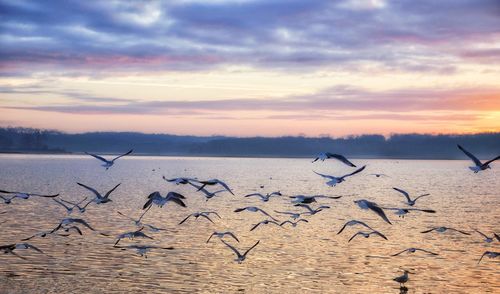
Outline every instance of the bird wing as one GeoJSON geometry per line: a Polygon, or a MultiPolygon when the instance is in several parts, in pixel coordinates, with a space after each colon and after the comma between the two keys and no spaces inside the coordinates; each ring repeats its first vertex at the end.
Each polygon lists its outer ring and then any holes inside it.
{"type": "Polygon", "coordinates": [[[29,194],[30,196],[34,196],[43,197],[52,198],[56,197],[60,195],[59,193],[57,194],[48,195],[44,194],[40,194],[32,193],[34,194],[29,194]]]}
{"type": "Polygon", "coordinates": [[[438,254],[424,249],[414,248],[417,250],[422,251],[428,253],[432,255],[440,255],[438,254]]]}
{"type": "Polygon", "coordinates": [[[396,256],[401,254],[409,250],[407,249],[405,249],[395,254],[390,255],[392,256],[396,256]]]}
{"type": "Polygon", "coordinates": [[[227,234],[233,238],[238,242],[239,242],[238,238],[231,232],[227,232],[226,234],[227,234]]]}
{"type": "Polygon", "coordinates": [[[355,165],[351,162],[344,156],[339,154],[336,154],[326,153],[329,158],[334,158],[342,162],[347,165],[352,167],[356,167],[356,165],[355,165]]]}
{"type": "Polygon", "coordinates": [[[249,230],[252,231],[258,227],[260,225],[264,223],[265,222],[260,222],[256,224],[249,230]]]}
{"type": "Polygon", "coordinates": [[[77,182],[78,185],[83,187],[92,192],[99,198],[103,198],[101,194],[96,190],[95,189],[85,185],[77,182]]]}
{"type": "Polygon", "coordinates": [[[498,241],[500,242],[500,236],[498,234],[494,233],[494,236],[497,240],[498,241]]]}
{"type": "Polygon", "coordinates": [[[27,243],[23,244],[28,248],[32,249],[40,253],[45,254],[43,251],[33,245],[27,243]]]}
{"type": "Polygon", "coordinates": [[[319,161],[319,157],[317,157],[311,162],[313,163],[317,161],[318,159],[319,161]]]}
{"type": "Polygon", "coordinates": [[[373,203],[369,203],[369,208],[380,216],[383,220],[392,225],[392,224],[385,214],[382,208],[381,208],[377,205],[373,203]]]}
{"type": "Polygon", "coordinates": [[[457,147],[461,150],[473,161],[476,166],[480,166],[482,165],[481,161],[477,158],[471,153],[463,148],[463,147],[458,144],[457,143],[457,147]]]}
{"type": "Polygon", "coordinates": [[[346,222],[343,226],[338,232],[337,235],[339,234],[348,226],[349,222],[346,222]]]}
{"type": "Polygon", "coordinates": [[[393,187],[393,189],[403,194],[409,203],[411,200],[409,194],[405,191],[401,189],[393,187]]]}
{"type": "Polygon", "coordinates": [[[343,178],[348,177],[356,174],[362,171],[366,168],[366,165],[349,174],[345,175],[340,178],[343,178]]]}
{"type": "Polygon", "coordinates": [[[452,228],[448,228],[448,229],[461,233],[465,235],[472,235],[470,233],[456,229],[452,228]]]}
{"type": "Polygon", "coordinates": [[[104,197],[104,198],[108,198],[111,193],[119,186],[122,184],[120,183],[118,184],[113,188],[106,193],[104,197]]]}
{"type": "Polygon", "coordinates": [[[183,223],[193,215],[191,214],[190,214],[182,220],[179,224],[180,225],[183,223]]]}
{"type": "Polygon", "coordinates": [[[248,194],[243,197],[247,197],[258,196],[261,198],[265,198],[265,196],[263,194],[259,193],[251,193],[253,194],[248,194]]]}
{"type": "Polygon", "coordinates": [[[489,251],[485,251],[481,256],[481,257],[478,261],[478,265],[480,263],[484,256],[490,253],[489,251]]]}
{"type": "Polygon", "coordinates": [[[235,212],[239,212],[243,211],[247,209],[247,207],[243,207],[245,208],[238,208],[233,211],[235,212]]]}
{"type": "Polygon", "coordinates": [[[75,222],[79,223],[81,224],[93,231],[97,231],[89,225],[85,220],[81,219],[72,219],[74,223],[75,222]]]}
{"type": "Polygon", "coordinates": [[[429,194],[423,194],[419,196],[414,199],[414,201],[418,200],[420,198],[425,197],[431,195],[429,194]]]}
{"type": "Polygon", "coordinates": [[[133,152],[133,149],[132,149],[127,152],[123,154],[118,156],[111,160],[111,162],[113,162],[118,159],[124,156],[128,155],[133,152]]]}
{"type": "Polygon", "coordinates": [[[486,166],[492,162],[497,160],[500,159],[500,156],[498,156],[490,160],[485,162],[486,163],[482,164],[486,166]]]}
{"type": "Polygon", "coordinates": [[[218,183],[221,185],[229,192],[233,195],[235,194],[231,191],[231,190],[227,184],[219,180],[218,183]]]}
{"type": "Polygon", "coordinates": [[[187,207],[185,203],[180,199],[175,197],[168,198],[170,199],[168,200],[172,201],[177,204],[183,207],[187,207]]]}
{"type": "Polygon", "coordinates": [[[282,214],[294,215],[296,213],[288,212],[283,212],[274,210],[274,212],[282,214]]]}
{"type": "Polygon", "coordinates": [[[80,235],[83,235],[82,231],[76,226],[71,226],[73,227],[68,228],[68,230],[72,229],[78,231],[76,232],[80,235]]]}
{"type": "Polygon", "coordinates": [[[199,215],[205,218],[211,222],[214,223],[209,217],[210,216],[208,216],[204,214],[199,215]]]}
{"type": "Polygon", "coordinates": [[[19,255],[13,251],[11,250],[7,252],[9,252],[9,253],[15,256],[24,260],[26,260],[28,259],[24,257],[19,255]]]}
{"type": "Polygon", "coordinates": [[[259,208],[257,208],[257,210],[269,217],[275,221],[277,221],[277,219],[273,217],[269,214],[263,210],[259,208]]]}
{"type": "Polygon", "coordinates": [[[420,232],[422,233],[428,233],[433,231],[437,229],[435,228],[431,228],[431,229],[423,231],[420,232]]]}
{"type": "Polygon", "coordinates": [[[412,211],[419,211],[429,213],[436,213],[436,211],[431,209],[425,209],[409,208],[405,208],[405,210],[412,211]]]}
{"type": "Polygon", "coordinates": [[[377,235],[385,239],[386,240],[388,240],[387,237],[378,231],[377,231],[373,230],[375,231],[370,232],[377,235]]]}
{"type": "Polygon", "coordinates": [[[102,157],[98,155],[86,152],[84,153],[88,155],[89,155],[95,158],[104,162],[108,163],[109,161],[102,157]]]}
{"type": "Polygon", "coordinates": [[[128,216],[124,214],[119,211],[117,211],[118,214],[133,221],[136,221],[134,219],[129,216],[128,216]]]}
{"type": "Polygon", "coordinates": [[[62,202],[57,200],[58,199],[53,199],[53,201],[54,201],[62,206],[66,209],[68,210],[73,209],[67,206],[67,205],[62,202]]]}
{"type": "Polygon", "coordinates": [[[278,225],[282,226],[287,223],[289,223],[293,225],[293,223],[291,221],[287,220],[285,221],[284,221],[280,224],[278,225]]]}
{"type": "Polygon", "coordinates": [[[242,255],[245,256],[254,248],[260,243],[260,240],[258,240],[254,245],[247,250],[246,249],[245,253],[242,255]]]}
{"type": "Polygon", "coordinates": [[[151,207],[152,201],[153,203],[153,198],[152,198],[148,199],[148,201],[144,204],[143,209],[143,210],[147,208],[151,207]]]}
{"type": "Polygon", "coordinates": [[[348,241],[348,243],[357,236],[363,233],[360,232],[358,232],[352,236],[348,241]]]}
{"type": "Polygon", "coordinates": [[[223,243],[228,247],[239,257],[241,257],[242,256],[238,250],[229,244],[224,241],[225,240],[220,239],[222,243],[223,243]]]}
{"type": "Polygon", "coordinates": [[[210,243],[209,242],[211,239],[216,233],[212,233],[208,239],[207,239],[206,243],[210,243]]]}
{"type": "Polygon", "coordinates": [[[308,212],[312,212],[311,213],[315,211],[308,205],[306,204],[297,203],[299,204],[295,204],[294,206],[298,206],[306,208],[306,209],[310,211],[308,212]]]}
{"type": "Polygon", "coordinates": [[[170,197],[174,198],[185,199],[185,196],[182,195],[176,192],[169,192],[167,195],[167,197],[171,198],[170,197]]]}
{"type": "Polygon", "coordinates": [[[332,176],[319,173],[313,170],[314,174],[315,172],[316,174],[321,176],[325,178],[331,179],[336,178],[332,176]]]}

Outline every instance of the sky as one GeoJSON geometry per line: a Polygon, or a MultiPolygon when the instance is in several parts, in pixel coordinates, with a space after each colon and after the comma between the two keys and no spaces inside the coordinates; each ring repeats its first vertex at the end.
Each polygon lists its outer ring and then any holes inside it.
{"type": "Polygon", "coordinates": [[[269,136],[295,135],[318,136],[340,136],[361,134],[424,133],[468,133],[500,131],[500,0],[425,0],[419,1],[357,0],[335,1],[258,0],[94,1],[44,1],[0,0],[0,126],[19,126],[61,130],[72,133],[92,131],[132,131],[189,135],[269,136]]]}

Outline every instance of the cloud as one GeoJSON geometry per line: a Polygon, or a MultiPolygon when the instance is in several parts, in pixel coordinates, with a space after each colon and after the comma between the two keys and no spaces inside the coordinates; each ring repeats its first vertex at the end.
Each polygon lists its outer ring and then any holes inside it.
{"type": "MultiPolygon", "coordinates": [[[[469,53],[477,43],[491,43],[499,38],[500,17],[500,5],[497,0],[389,1],[318,1],[281,0],[277,1],[222,1],[200,2],[196,1],[142,2],[114,1],[0,1],[0,75],[27,75],[34,71],[94,71],[99,68],[105,74],[119,71],[202,70],[237,64],[271,69],[310,70],[327,67],[355,67],[362,63],[371,63],[385,67],[408,71],[430,71],[449,73],[453,68],[448,61],[458,59],[470,62],[480,62],[469,53]],[[432,65],[422,65],[422,55],[431,58],[432,65]]],[[[495,48],[484,48],[486,52],[495,48]]]]}

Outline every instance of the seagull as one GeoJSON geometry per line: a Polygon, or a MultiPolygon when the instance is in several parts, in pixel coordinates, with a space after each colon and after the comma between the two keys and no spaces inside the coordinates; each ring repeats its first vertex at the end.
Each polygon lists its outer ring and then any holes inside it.
{"type": "Polygon", "coordinates": [[[295,222],[294,222],[287,220],[281,223],[280,226],[282,226],[286,224],[287,223],[291,224],[293,226],[291,227],[296,227],[298,223],[302,221],[304,222],[308,222],[308,220],[304,219],[300,219],[298,220],[295,222]]]}
{"type": "Polygon", "coordinates": [[[441,233],[442,233],[448,230],[455,231],[465,235],[471,235],[470,233],[463,231],[452,228],[446,227],[436,227],[425,231],[420,232],[423,233],[428,233],[434,231],[441,233]]]}
{"type": "Polygon", "coordinates": [[[399,283],[401,288],[402,287],[403,287],[405,283],[409,280],[409,276],[408,275],[410,272],[406,270],[404,270],[404,274],[401,276],[394,278],[393,280],[399,283]]]}
{"type": "Polygon", "coordinates": [[[499,256],[500,256],[500,252],[486,251],[482,254],[482,255],[478,262],[478,264],[480,263],[484,256],[487,256],[489,258],[495,258],[499,256]]]}
{"type": "Polygon", "coordinates": [[[281,214],[285,214],[290,215],[290,218],[295,219],[299,218],[302,213],[303,215],[303,213],[287,212],[283,212],[274,210],[274,212],[281,214]]]}
{"type": "Polygon", "coordinates": [[[280,224],[278,222],[270,220],[266,220],[262,221],[254,225],[250,230],[251,231],[252,231],[262,224],[262,225],[266,225],[270,223],[280,226],[280,224]]]}
{"type": "Polygon", "coordinates": [[[323,152],[325,153],[321,153],[312,161],[313,163],[317,161],[318,160],[324,161],[326,159],[333,158],[338,160],[347,165],[351,167],[356,167],[356,165],[355,165],[348,160],[345,156],[339,154],[335,154],[328,152],[323,152]]]}
{"type": "Polygon", "coordinates": [[[405,215],[411,211],[419,211],[429,213],[436,213],[436,211],[435,210],[427,209],[408,208],[392,208],[382,207],[383,209],[388,210],[393,210],[397,211],[394,213],[400,217],[404,218],[405,215]]]}
{"type": "Polygon", "coordinates": [[[28,243],[13,243],[15,244],[1,245],[0,246],[0,251],[2,251],[6,254],[9,253],[18,257],[22,259],[26,259],[26,258],[19,255],[14,252],[14,250],[19,249],[31,249],[43,254],[45,254],[43,251],[33,245],[32,245],[28,243]]]}
{"type": "Polygon", "coordinates": [[[153,204],[155,204],[161,208],[162,207],[168,202],[171,201],[183,207],[186,207],[185,203],[181,200],[186,198],[182,195],[178,193],[174,192],[168,192],[168,194],[164,197],[162,197],[160,193],[156,191],[147,196],[148,200],[143,207],[143,209],[147,209],[153,204]]]}
{"type": "Polygon", "coordinates": [[[362,209],[369,209],[371,210],[380,216],[383,220],[392,225],[392,224],[385,214],[382,208],[378,206],[378,204],[374,202],[373,202],[363,199],[359,200],[355,200],[354,203],[355,203],[362,209]]]}
{"type": "Polygon", "coordinates": [[[216,196],[216,194],[227,191],[227,190],[224,189],[215,191],[216,192],[211,192],[207,190],[201,186],[194,184],[190,182],[189,183],[189,184],[197,189],[197,191],[200,191],[204,193],[207,201],[215,196],[216,196]]]}
{"type": "Polygon", "coordinates": [[[298,195],[294,196],[290,196],[288,197],[293,198],[292,203],[298,203],[309,204],[313,202],[317,202],[316,199],[317,198],[337,199],[341,198],[343,196],[331,196],[319,195],[309,196],[301,195],[298,195]]]}
{"type": "Polygon", "coordinates": [[[143,233],[142,230],[145,228],[143,227],[139,228],[141,229],[131,232],[129,232],[118,235],[117,240],[114,245],[116,246],[120,241],[122,239],[127,238],[131,239],[138,238],[144,238],[153,239],[153,238],[143,233]]]}
{"type": "Polygon", "coordinates": [[[73,210],[75,206],[77,209],[78,207],[78,209],[80,213],[84,213],[86,210],[86,208],[79,205],[82,204],[86,199],[87,201],[88,197],[85,197],[84,199],[77,203],[75,203],[62,199],[60,200],[63,202],[68,204],[73,205],[73,210]]]}
{"type": "Polygon", "coordinates": [[[172,182],[178,185],[182,184],[183,185],[192,183],[190,182],[192,181],[198,181],[194,178],[187,178],[183,177],[168,179],[164,176],[163,175],[163,179],[168,182],[172,182]]]}
{"type": "Polygon", "coordinates": [[[419,196],[412,200],[407,192],[401,189],[393,187],[393,189],[403,194],[405,197],[409,206],[414,206],[416,201],[420,198],[423,197],[431,195],[429,194],[423,194],[419,196]]]}
{"type": "Polygon", "coordinates": [[[10,191],[0,190],[0,193],[9,194],[15,194],[9,198],[5,196],[1,195],[0,196],[4,201],[5,204],[10,204],[13,199],[15,198],[28,199],[32,196],[40,197],[53,198],[59,196],[59,193],[57,194],[48,195],[44,194],[29,193],[23,192],[18,192],[10,191]]]}
{"type": "Polygon", "coordinates": [[[381,177],[390,177],[385,174],[377,173],[372,173],[374,174],[370,174],[368,175],[372,175],[378,178],[381,177]]]}
{"type": "Polygon", "coordinates": [[[136,226],[142,226],[142,222],[141,221],[147,211],[147,209],[145,212],[141,214],[141,216],[137,220],[120,212],[121,211],[117,211],[118,214],[133,221],[136,226]]]}
{"type": "Polygon", "coordinates": [[[361,225],[373,231],[375,230],[365,223],[361,221],[355,220],[351,220],[347,222],[346,222],[342,228],[341,228],[337,234],[337,235],[341,233],[347,226],[361,225]]]}
{"type": "Polygon", "coordinates": [[[365,238],[369,238],[370,236],[370,235],[374,234],[379,236],[385,239],[386,240],[388,240],[386,236],[379,232],[375,230],[372,231],[367,233],[365,232],[360,231],[355,234],[349,239],[348,243],[357,236],[360,235],[364,236],[365,238]]]}
{"type": "Polygon", "coordinates": [[[231,232],[228,231],[224,232],[216,232],[216,231],[212,233],[206,242],[207,244],[213,236],[218,236],[216,237],[222,238],[226,235],[230,236],[238,242],[239,242],[238,238],[231,232]]]}
{"type": "Polygon", "coordinates": [[[203,217],[210,221],[210,222],[214,223],[209,217],[210,214],[213,214],[220,218],[221,218],[219,214],[216,212],[208,211],[204,211],[202,212],[196,212],[189,215],[180,222],[179,225],[180,225],[185,222],[185,221],[191,217],[195,217],[195,219],[198,219],[198,217],[203,217]]]}
{"type": "Polygon", "coordinates": [[[493,237],[489,237],[483,233],[476,229],[474,229],[474,230],[485,238],[484,240],[486,243],[490,243],[493,242],[494,238],[498,241],[500,242],[500,236],[495,233],[493,237]]]}
{"type": "Polygon", "coordinates": [[[195,180],[198,182],[202,184],[202,185],[198,190],[198,191],[205,187],[206,185],[210,185],[211,186],[219,184],[220,185],[229,192],[233,195],[235,194],[231,191],[231,190],[227,184],[220,180],[216,179],[210,179],[212,180],[201,181],[195,180]]]}
{"type": "Polygon", "coordinates": [[[260,212],[265,215],[271,218],[272,220],[277,221],[278,221],[277,219],[273,217],[269,214],[263,210],[257,207],[252,206],[248,206],[250,207],[239,208],[233,211],[236,212],[240,212],[246,210],[252,212],[260,212]]]}
{"type": "MultiPolygon", "coordinates": [[[[49,235],[55,232],[56,231],[46,231],[31,235],[33,236],[26,238],[20,240],[23,241],[27,241],[36,237],[40,237],[44,238],[49,235]]],[[[72,226],[70,227],[64,228],[64,229],[65,232],[69,232],[71,230],[75,230],[79,235],[83,235],[81,230],[76,226],[72,226]]],[[[70,236],[68,235],[63,235],[66,236],[70,236]]]]}
{"type": "Polygon", "coordinates": [[[333,187],[342,182],[345,181],[345,178],[356,174],[364,170],[366,166],[366,165],[349,174],[339,177],[332,176],[318,173],[316,171],[312,171],[315,173],[325,178],[329,179],[329,181],[325,183],[329,186],[332,187],[333,187]]]}
{"type": "Polygon", "coordinates": [[[118,156],[111,160],[108,160],[104,158],[101,156],[85,152],[85,154],[89,155],[103,162],[102,166],[106,168],[106,170],[107,170],[114,165],[114,161],[124,156],[128,155],[133,152],[133,149],[132,149],[128,151],[128,152],[118,156]]]}
{"type": "Polygon", "coordinates": [[[115,246],[113,247],[120,248],[123,250],[130,249],[136,250],[138,254],[142,257],[147,258],[147,252],[151,250],[152,249],[157,249],[172,250],[175,248],[173,247],[162,247],[146,245],[130,245],[126,246],[115,246]]]}
{"type": "Polygon", "coordinates": [[[275,196],[281,196],[283,195],[279,192],[281,191],[275,191],[277,192],[268,193],[265,195],[264,195],[260,193],[254,193],[243,196],[246,197],[250,197],[257,196],[264,202],[265,202],[269,201],[270,197],[275,196]]]}
{"type": "Polygon", "coordinates": [[[86,196],[82,201],[77,204],[69,204],[74,206],[71,206],[71,207],[65,204],[66,203],[70,203],[66,201],[65,202],[62,198],[61,201],[57,200],[56,198],[52,198],[53,201],[57,203],[61,206],[65,208],[66,209],[68,214],[70,214],[72,213],[74,208],[77,207],[81,210],[81,207],[79,207],[79,203],[80,204],[88,198],[86,196]]]}
{"type": "Polygon", "coordinates": [[[308,205],[306,204],[302,204],[298,203],[300,204],[295,204],[295,206],[299,206],[307,209],[309,211],[302,214],[316,215],[315,214],[323,210],[324,209],[328,209],[331,207],[324,205],[317,207],[319,208],[313,209],[308,205]]]}
{"type": "Polygon", "coordinates": [[[122,184],[120,183],[115,186],[115,187],[110,190],[103,196],[96,190],[95,189],[85,185],[77,182],[78,185],[83,187],[92,192],[97,196],[91,200],[85,205],[83,207],[84,210],[90,203],[94,202],[97,204],[103,204],[111,201],[113,200],[109,199],[110,194],[119,186],[122,184]]]}
{"type": "Polygon", "coordinates": [[[500,159],[500,156],[498,156],[490,160],[483,163],[476,157],[471,153],[466,150],[461,146],[457,144],[458,148],[462,151],[474,162],[475,166],[469,167],[474,173],[478,173],[480,171],[492,168],[488,165],[492,162],[496,160],[500,159]]]}
{"type": "Polygon", "coordinates": [[[411,253],[415,253],[417,251],[422,251],[427,253],[431,255],[440,255],[438,254],[424,249],[416,248],[409,248],[392,255],[390,256],[397,256],[405,252],[411,253]]]}
{"type": "Polygon", "coordinates": [[[234,260],[241,264],[246,258],[247,254],[260,243],[260,240],[258,241],[251,247],[247,250],[246,250],[244,254],[242,254],[235,248],[221,239],[221,243],[222,242],[234,252],[237,256],[238,257],[234,260]]]}
{"type": "MultiPolygon", "coordinates": [[[[84,226],[93,231],[97,231],[95,229],[88,224],[85,220],[78,218],[66,218],[62,219],[56,228],[49,232],[49,234],[51,234],[61,229],[63,229],[67,232],[73,227],[69,227],[67,226],[74,223],[76,224],[80,224],[84,226]]],[[[99,234],[106,236],[107,236],[107,234],[101,233],[99,234]]]]}

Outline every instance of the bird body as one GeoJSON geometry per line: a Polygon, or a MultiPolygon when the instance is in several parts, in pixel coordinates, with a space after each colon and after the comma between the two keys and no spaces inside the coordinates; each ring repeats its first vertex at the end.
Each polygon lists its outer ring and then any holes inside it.
{"type": "Polygon", "coordinates": [[[471,153],[458,144],[457,143],[457,147],[463,152],[473,161],[475,165],[468,168],[475,172],[473,173],[477,173],[484,170],[489,169],[491,168],[489,164],[494,161],[500,159],[500,155],[490,160],[483,163],[475,156],[471,153]]]}

